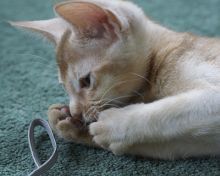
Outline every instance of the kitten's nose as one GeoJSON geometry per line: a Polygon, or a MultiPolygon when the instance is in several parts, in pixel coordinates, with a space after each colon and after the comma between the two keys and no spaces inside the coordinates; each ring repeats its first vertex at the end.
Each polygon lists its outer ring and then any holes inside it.
{"type": "Polygon", "coordinates": [[[79,116],[81,116],[82,112],[82,108],[80,103],[78,103],[78,101],[73,100],[75,101],[70,101],[69,107],[70,109],[70,113],[72,117],[76,115],[79,116]]]}

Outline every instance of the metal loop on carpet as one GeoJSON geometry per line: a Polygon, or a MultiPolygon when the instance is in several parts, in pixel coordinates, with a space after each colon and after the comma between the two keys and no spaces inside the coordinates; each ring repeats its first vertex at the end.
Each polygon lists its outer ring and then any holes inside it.
{"type": "Polygon", "coordinates": [[[57,149],[57,145],[53,134],[48,122],[42,119],[36,119],[32,121],[29,127],[28,134],[28,139],[29,145],[31,152],[31,154],[37,168],[28,175],[30,176],[39,176],[43,174],[47,171],[54,165],[56,161],[58,156],[57,149]],[[51,142],[54,150],[53,151],[52,155],[50,157],[46,162],[43,163],[42,164],[40,160],[36,149],[35,146],[34,129],[38,126],[42,126],[49,136],[51,142]]]}

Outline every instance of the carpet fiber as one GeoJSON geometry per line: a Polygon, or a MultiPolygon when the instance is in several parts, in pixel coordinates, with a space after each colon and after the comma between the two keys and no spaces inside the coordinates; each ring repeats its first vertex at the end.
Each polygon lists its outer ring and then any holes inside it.
{"type": "MultiPolygon", "coordinates": [[[[56,71],[55,57],[52,46],[38,38],[26,33],[12,28],[4,21],[9,20],[24,20],[45,19],[53,17],[52,5],[57,1],[53,0],[0,0],[0,176],[19,175],[26,175],[33,170],[34,166],[28,146],[27,137],[27,129],[32,119],[39,117],[47,119],[46,112],[49,105],[55,103],[67,103],[68,99],[65,93],[58,83],[56,71]]],[[[182,176],[186,175],[201,176],[220,176],[220,158],[214,158],[190,159],[185,160],[171,161],[150,160],[125,156],[118,157],[106,151],[94,149],[57,139],[59,150],[59,158],[55,166],[46,175],[54,176],[87,175],[142,175],[155,176],[166,175],[170,176],[175,175],[182,176]]],[[[135,0],[146,12],[150,17],[170,28],[180,31],[189,31],[201,35],[216,36],[220,36],[220,0],[139,0],[135,0]]],[[[39,145],[40,152],[43,160],[48,157],[51,152],[51,145],[47,140],[47,136],[38,129],[36,134],[39,145]]]]}

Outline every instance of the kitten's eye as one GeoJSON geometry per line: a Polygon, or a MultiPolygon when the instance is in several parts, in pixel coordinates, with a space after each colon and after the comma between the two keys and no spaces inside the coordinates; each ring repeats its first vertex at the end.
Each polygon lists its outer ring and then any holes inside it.
{"type": "Polygon", "coordinates": [[[80,88],[89,88],[91,84],[91,75],[89,72],[89,74],[79,80],[80,84],[80,88]]]}

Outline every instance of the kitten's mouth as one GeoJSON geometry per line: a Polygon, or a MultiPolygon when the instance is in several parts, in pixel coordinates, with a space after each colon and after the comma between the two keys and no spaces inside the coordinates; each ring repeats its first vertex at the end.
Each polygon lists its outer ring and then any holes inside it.
{"type": "Polygon", "coordinates": [[[65,117],[62,117],[58,120],[65,120],[69,122],[76,128],[80,130],[86,130],[88,129],[88,125],[90,125],[86,123],[82,116],[83,115],[79,115],[77,114],[71,115],[70,110],[68,106],[65,106],[60,109],[60,110],[64,115],[65,113],[65,117]]]}
{"type": "MultiPolygon", "coordinates": [[[[60,117],[59,121],[60,120],[65,120],[72,124],[74,128],[76,128],[80,130],[84,130],[82,131],[88,130],[88,126],[92,123],[97,121],[98,117],[98,112],[96,113],[92,113],[94,114],[90,113],[89,116],[91,117],[83,117],[83,115],[81,114],[71,114],[69,106],[63,106],[63,107],[59,109],[62,113],[62,114],[66,114],[64,116],[60,117]]],[[[107,109],[111,108],[111,106],[107,107],[106,107],[101,110],[103,111],[107,109]]]]}

